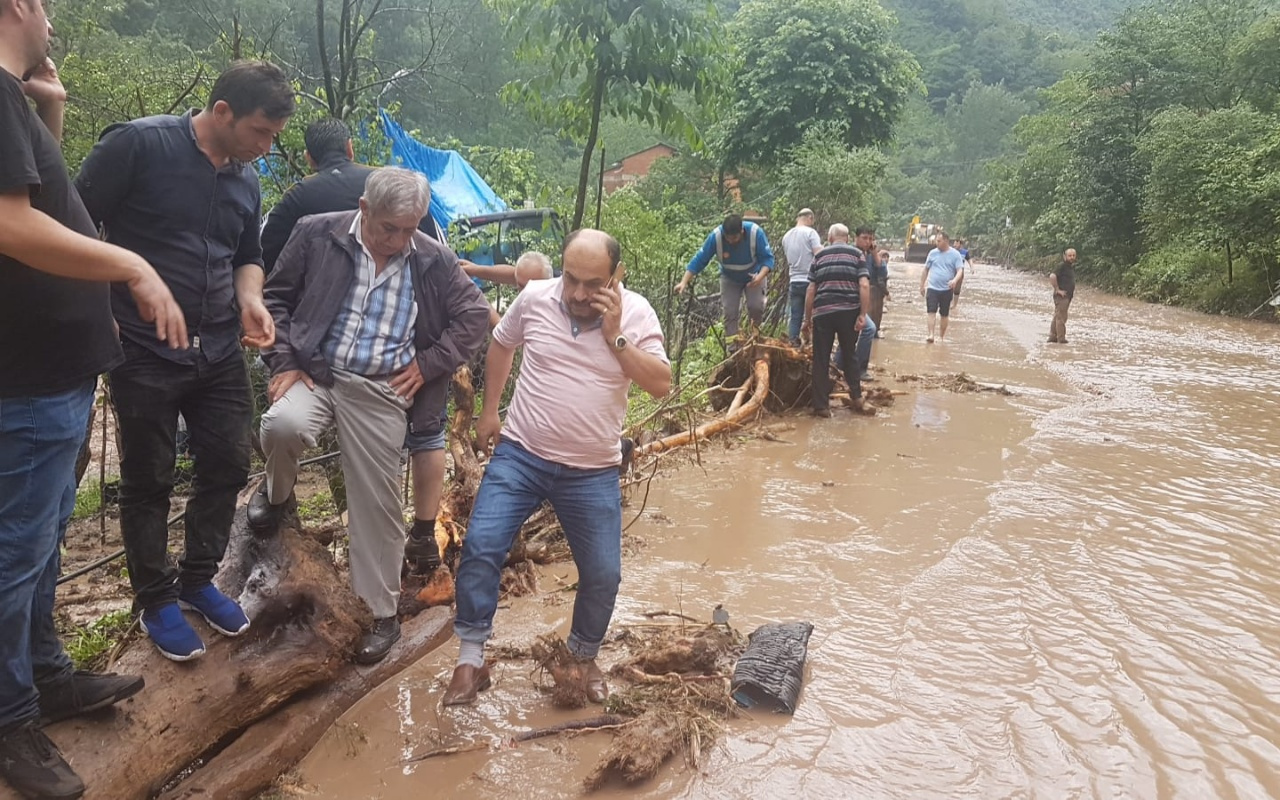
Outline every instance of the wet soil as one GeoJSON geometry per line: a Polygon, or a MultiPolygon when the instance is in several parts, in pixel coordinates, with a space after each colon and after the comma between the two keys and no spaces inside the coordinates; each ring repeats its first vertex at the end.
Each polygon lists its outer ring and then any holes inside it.
{"type": "MultiPolygon", "coordinates": [[[[614,629],[655,621],[644,614],[662,609],[706,621],[719,603],[742,633],[768,621],[813,622],[805,690],[794,717],[752,713],[728,722],[695,770],[678,757],[637,787],[608,782],[596,796],[717,798],[1280,797],[1280,539],[1274,534],[1279,508],[1280,331],[1273,326],[1216,318],[1080,291],[1073,306],[1069,346],[1045,343],[1052,309],[1048,288],[1036,277],[978,266],[943,343],[926,344],[923,301],[909,295],[919,268],[894,262],[895,293],[874,356],[879,385],[906,392],[873,417],[796,418],[770,436],[742,437],[701,449],[701,463],[659,475],[630,534],[645,543],[627,555],[614,629]],[[893,375],[956,376],[1009,392],[955,390],[961,383],[897,382],[893,375]]],[[[526,651],[541,633],[567,632],[575,577],[571,563],[538,566],[539,593],[502,602],[491,652],[515,657],[496,666],[494,685],[472,708],[442,709],[438,701],[457,650],[449,643],[383,686],[350,711],[302,764],[293,783],[310,798],[561,798],[577,796],[613,737],[608,731],[503,745],[521,731],[598,715],[601,709],[557,710],[543,692],[526,651]],[[462,745],[480,748],[411,765],[402,762],[424,748],[462,745]]],[[[615,639],[601,657],[606,669],[631,656],[615,639]]]]}

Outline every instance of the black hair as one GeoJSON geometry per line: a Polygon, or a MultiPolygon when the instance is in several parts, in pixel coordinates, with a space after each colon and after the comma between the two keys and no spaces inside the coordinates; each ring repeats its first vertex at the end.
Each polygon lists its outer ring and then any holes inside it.
{"type": "Polygon", "coordinates": [[[722,229],[723,234],[727,236],[737,236],[742,234],[743,230],[743,220],[741,216],[737,214],[731,214],[726,216],[723,222],[722,229]]]}
{"type": "Polygon", "coordinates": [[[856,229],[855,236],[870,235],[874,236],[876,232],[874,228],[869,226],[861,226],[856,229]]]}
{"type": "Polygon", "coordinates": [[[351,138],[350,128],[342,120],[332,117],[325,117],[314,121],[307,128],[304,138],[306,151],[318,165],[332,155],[346,156],[347,145],[351,138]]]}
{"type": "Polygon", "coordinates": [[[211,90],[206,109],[211,110],[218,101],[226,102],[236,119],[249,116],[260,110],[267,119],[277,121],[290,117],[295,111],[295,91],[285,74],[278,66],[264,61],[237,61],[220,74],[211,90]]]}
{"type": "MultiPolygon", "coordinates": [[[[604,236],[606,249],[610,262],[610,275],[615,274],[621,259],[621,250],[619,242],[612,236],[602,231],[593,231],[604,236]]],[[[564,256],[579,236],[590,229],[581,228],[572,232],[564,240],[561,253],[563,262],[564,256]]]]}

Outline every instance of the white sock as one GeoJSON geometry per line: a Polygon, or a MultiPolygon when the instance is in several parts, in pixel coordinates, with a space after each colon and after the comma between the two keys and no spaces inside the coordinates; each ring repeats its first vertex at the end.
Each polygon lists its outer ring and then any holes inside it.
{"type": "Polygon", "coordinates": [[[464,665],[468,665],[478,668],[483,667],[484,663],[484,644],[465,641],[461,641],[459,654],[457,663],[459,666],[464,665]]]}

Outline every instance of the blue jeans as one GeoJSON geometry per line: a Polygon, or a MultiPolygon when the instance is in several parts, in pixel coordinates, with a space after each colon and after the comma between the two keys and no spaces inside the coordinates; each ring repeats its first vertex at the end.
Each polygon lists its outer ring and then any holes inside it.
{"type": "MultiPolygon", "coordinates": [[[[876,325],[869,314],[865,318],[865,325],[863,329],[858,335],[856,346],[857,367],[859,374],[867,371],[869,364],[872,345],[877,331],[876,325]]],[[[834,357],[838,365],[843,354],[841,348],[837,347],[834,357]]]]}
{"type": "Polygon", "coordinates": [[[75,502],[75,463],[84,439],[96,383],[92,379],[74,390],[55,395],[0,399],[0,731],[39,715],[37,684],[55,683],[71,673],[73,667],[57,636],[53,616],[55,588],[60,568],[60,545],[75,502]]]}
{"type": "Polygon", "coordinates": [[[790,310],[788,335],[791,342],[795,342],[799,339],[804,315],[806,295],[810,283],[806,282],[794,282],[790,284],[789,293],[790,310]]]}
{"type": "Polygon", "coordinates": [[[492,634],[492,623],[499,599],[501,572],[521,525],[545,499],[550,502],[563,529],[580,575],[568,647],[577,658],[594,658],[608,630],[621,578],[621,493],[616,465],[599,469],[575,469],[540,458],[512,440],[502,440],[495,449],[476,496],[465,539],[456,582],[456,632],[460,640],[483,644],[492,634]]]}

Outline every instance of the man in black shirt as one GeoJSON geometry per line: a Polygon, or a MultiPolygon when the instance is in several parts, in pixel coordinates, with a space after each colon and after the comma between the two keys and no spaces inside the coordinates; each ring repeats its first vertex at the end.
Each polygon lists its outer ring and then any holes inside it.
{"type": "MultiPolygon", "coordinates": [[[[350,130],[344,122],[335,118],[327,117],[312,122],[305,133],[306,159],[315,174],[290,187],[266,218],[261,234],[263,262],[269,275],[273,268],[298,219],[308,215],[355,210],[363,193],[366,180],[375,168],[355,163],[350,130]]],[[[430,214],[426,214],[418,229],[435,240],[443,242],[443,237],[430,214]]]]}
{"type": "Polygon", "coordinates": [[[1073,298],[1075,285],[1074,266],[1078,255],[1074,249],[1067,249],[1064,253],[1063,260],[1057,269],[1048,276],[1053,289],[1053,297],[1055,310],[1047,342],[1064,344],[1068,343],[1066,336],[1066,325],[1069,308],[1073,298]]]}
{"type": "Polygon", "coordinates": [[[204,642],[180,612],[179,603],[198,612],[217,632],[234,637],[249,628],[244,611],[212,584],[227,544],[237,496],[248,480],[253,403],[241,343],[264,349],[274,342],[274,324],[261,296],[264,277],[259,236],[261,197],[253,161],[267,153],[294,110],[294,91],[280,68],[263,62],[238,62],[217,78],[205,109],[136,120],[109,128],[85,161],[75,183],[94,222],[101,224],[108,240],[140,254],[158,271],[182,308],[190,336],[188,350],[168,350],[147,337],[137,305],[117,286],[111,297],[127,360],[112,371],[110,384],[121,436],[121,523],[131,582],[142,614],[141,625],[164,656],[181,662],[204,654],[204,642]],[[167,519],[174,480],[176,427],[179,414],[186,420],[195,472],[194,491],[185,512],[185,549],[176,571],[169,563],[167,519]]]}
{"type": "Polygon", "coordinates": [[[99,241],[82,203],[71,186],[58,146],[66,95],[47,53],[51,30],[40,0],[0,2],[0,178],[0,774],[25,797],[79,798],[85,786],[41,730],[41,719],[61,719],[118,702],[142,689],[143,678],[77,672],[59,643],[53,617],[55,587],[60,567],[59,547],[76,498],[75,462],[85,436],[97,376],[121,359],[110,311],[108,282],[116,281],[128,288],[143,317],[153,322],[149,335],[180,345],[187,338],[180,310],[156,272],[139,256],[99,241]]]}

